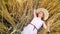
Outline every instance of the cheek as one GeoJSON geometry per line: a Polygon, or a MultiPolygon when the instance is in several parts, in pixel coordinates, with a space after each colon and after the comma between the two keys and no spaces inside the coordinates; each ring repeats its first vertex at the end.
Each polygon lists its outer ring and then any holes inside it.
{"type": "Polygon", "coordinates": [[[42,17],[43,15],[44,14],[40,14],[38,15],[42,17]]]}

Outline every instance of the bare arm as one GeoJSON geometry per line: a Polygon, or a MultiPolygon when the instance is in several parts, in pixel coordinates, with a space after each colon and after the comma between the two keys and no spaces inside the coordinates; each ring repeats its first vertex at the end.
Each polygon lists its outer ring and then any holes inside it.
{"type": "Polygon", "coordinates": [[[43,25],[43,28],[46,29],[47,29],[47,27],[45,23],[43,22],[42,21],[43,25]]]}
{"type": "Polygon", "coordinates": [[[44,28],[47,32],[48,34],[50,31],[44,22],[43,21],[43,26],[44,28]]]}
{"type": "Polygon", "coordinates": [[[34,9],[34,17],[38,17],[36,15],[36,9],[34,9]]]}

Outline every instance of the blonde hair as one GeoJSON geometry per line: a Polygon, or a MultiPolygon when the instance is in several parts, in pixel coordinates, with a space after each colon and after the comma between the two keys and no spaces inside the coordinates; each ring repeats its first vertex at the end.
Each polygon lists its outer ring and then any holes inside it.
{"type": "Polygon", "coordinates": [[[36,12],[37,17],[39,13],[39,12],[43,12],[44,18],[43,16],[43,20],[47,20],[49,16],[48,10],[47,10],[44,8],[38,8],[36,12]]]}

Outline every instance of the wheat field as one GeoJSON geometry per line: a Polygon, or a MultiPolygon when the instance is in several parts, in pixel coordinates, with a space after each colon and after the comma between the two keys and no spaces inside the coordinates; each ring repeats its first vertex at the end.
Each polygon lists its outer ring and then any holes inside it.
{"type": "MultiPolygon", "coordinates": [[[[49,30],[50,30],[50,33],[48,34],[60,34],[60,0],[0,0],[0,34],[20,34],[23,29],[26,25],[30,23],[33,17],[33,11],[35,7],[36,9],[39,8],[43,8],[47,9],[49,13],[49,17],[48,20],[45,21],[47,25],[49,30]]],[[[47,31],[43,29],[45,28],[42,27],[38,32],[38,34],[47,34],[47,31]]]]}

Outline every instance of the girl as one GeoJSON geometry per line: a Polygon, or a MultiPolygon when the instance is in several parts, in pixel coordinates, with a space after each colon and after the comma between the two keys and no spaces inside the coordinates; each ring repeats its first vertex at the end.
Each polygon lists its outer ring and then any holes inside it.
{"type": "Polygon", "coordinates": [[[35,8],[34,13],[34,17],[30,24],[29,24],[25,27],[24,28],[22,32],[20,33],[23,34],[37,34],[38,31],[41,27],[42,26],[46,29],[47,29],[46,25],[42,19],[47,20],[49,15],[48,11],[47,10],[43,8],[39,8],[39,9],[36,10],[35,8]]]}

